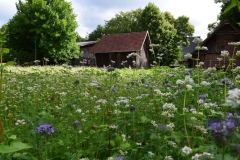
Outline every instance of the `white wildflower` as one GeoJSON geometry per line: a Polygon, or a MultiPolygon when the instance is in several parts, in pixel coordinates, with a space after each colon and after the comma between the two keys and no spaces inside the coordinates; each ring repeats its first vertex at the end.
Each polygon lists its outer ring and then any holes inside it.
{"type": "Polygon", "coordinates": [[[208,86],[212,84],[209,82],[203,81],[199,84],[203,86],[208,86]]]}
{"type": "Polygon", "coordinates": [[[79,158],[81,159],[77,159],[80,160],[90,160],[87,158],[79,158]]]}
{"type": "Polygon", "coordinates": [[[229,52],[225,50],[221,51],[221,56],[226,57],[230,56],[229,55],[229,52]]]}
{"type": "Polygon", "coordinates": [[[186,146],[182,148],[182,152],[187,155],[189,155],[192,151],[193,150],[189,147],[186,146]]]}
{"type": "Polygon", "coordinates": [[[188,83],[193,83],[194,82],[193,79],[189,76],[191,75],[187,75],[186,77],[185,75],[185,82],[188,83]]]}
{"type": "Polygon", "coordinates": [[[157,126],[156,122],[152,120],[151,122],[154,127],[158,127],[157,126]]]}
{"type": "Polygon", "coordinates": [[[112,124],[114,125],[110,125],[109,128],[113,129],[117,129],[118,127],[118,125],[112,124]]]}
{"type": "Polygon", "coordinates": [[[154,156],[154,153],[150,151],[147,153],[151,156],[154,156]]]}
{"type": "Polygon", "coordinates": [[[135,53],[137,52],[133,52],[129,54],[128,53],[127,58],[135,57],[139,57],[139,54],[135,53]]]}
{"type": "Polygon", "coordinates": [[[189,59],[192,58],[192,54],[188,53],[184,55],[184,57],[189,59]]]}
{"type": "Polygon", "coordinates": [[[240,41],[238,42],[229,42],[228,45],[232,45],[236,46],[240,45],[240,41]]]}
{"type": "Polygon", "coordinates": [[[186,86],[187,90],[190,90],[188,91],[193,90],[192,87],[192,85],[187,84],[186,86]]]}
{"type": "Polygon", "coordinates": [[[74,112],[81,113],[83,111],[80,109],[78,109],[74,112]]]}
{"type": "Polygon", "coordinates": [[[226,100],[226,103],[229,104],[234,108],[238,107],[240,104],[240,89],[236,88],[232,90],[229,90],[228,92],[228,96],[226,100]]]}
{"type": "Polygon", "coordinates": [[[240,56],[240,51],[239,50],[236,52],[236,56],[240,56]]]}
{"type": "Polygon", "coordinates": [[[176,143],[172,141],[168,141],[168,145],[173,146],[171,147],[176,148],[177,146],[177,144],[176,143]]]}
{"type": "Polygon", "coordinates": [[[119,150],[120,154],[123,156],[127,154],[129,152],[125,151],[125,152],[121,150],[119,150]]]}
{"type": "Polygon", "coordinates": [[[106,103],[108,101],[104,99],[100,99],[95,102],[100,103],[106,103]]]}
{"type": "Polygon", "coordinates": [[[170,103],[166,103],[163,105],[163,109],[168,109],[172,111],[176,111],[177,109],[174,104],[170,103]]]}
{"type": "Polygon", "coordinates": [[[15,124],[16,125],[24,125],[25,124],[25,120],[23,119],[21,120],[17,120],[15,124]]]}
{"type": "Polygon", "coordinates": [[[170,156],[165,156],[164,160],[175,160],[170,156]]]}
{"type": "Polygon", "coordinates": [[[165,126],[170,129],[171,129],[175,127],[174,123],[170,123],[165,126]]]}
{"type": "Polygon", "coordinates": [[[122,137],[124,143],[126,140],[126,135],[124,134],[121,135],[122,137]]]}
{"type": "Polygon", "coordinates": [[[193,39],[195,40],[191,41],[197,44],[201,43],[203,40],[200,38],[197,37],[193,39]]]}

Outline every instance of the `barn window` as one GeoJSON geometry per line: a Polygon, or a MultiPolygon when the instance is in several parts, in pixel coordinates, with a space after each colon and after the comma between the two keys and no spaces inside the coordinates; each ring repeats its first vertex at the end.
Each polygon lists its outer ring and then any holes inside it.
{"type": "Polygon", "coordinates": [[[216,53],[221,53],[222,50],[224,50],[224,45],[222,44],[216,44],[216,48],[215,49],[216,53]]]}

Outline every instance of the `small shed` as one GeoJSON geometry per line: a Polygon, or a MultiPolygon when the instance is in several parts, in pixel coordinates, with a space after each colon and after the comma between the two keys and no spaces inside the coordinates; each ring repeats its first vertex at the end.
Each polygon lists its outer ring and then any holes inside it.
{"type": "MultiPolygon", "coordinates": [[[[201,46],[205,46],[209,49],[206,51],[201,51],[200,54],[200,60],[202,63],[203,61],[206,68],[211,67],[220,67],[224,65],[226,66],[230,63],[229,62],[228,58],[225,58],[221,56],[221,51],[226,50],[230,53],[230,57],[231,56],[234,50],[234,46],[227,44],[230,42],[239,42],[240,40],[240,31],[232,24],[227,20],[226,20],[218,26],[201,44],[201,46]],[[218,61],[218,57],[223,59],[222,61],[218,61]]],[[[196,61],[188,59],[189,67],[195,67],[196,65],[196,61]]],[[[198,52],[197,54],[197,50],[196,50],[192,52],[193,58],[197,58],[198,52]]],[[[238,57],[236,61],[235,60],[236,65],[240,66],[240,60],[238,57]]],[[[240,49],[239,45],[238,47],[235,51],[240,49]]]]}
{"type": "Polygon", "coordinates": [[[99,67],[108,66],[110,65],[117,68],[129,67],[133,67],[133,61],[135,61],[138,68],[143,67],[147,69],[149,67],[148,60],[149,60],[150,46],[151,43],[148,31],[143,31],[141,32],[137,32],[118,34],[108,35],[104,35],[98,43],[97,43],[90,49],[90,53],[94,53],[96,60],[96,65],[99,67]],[[130,54],[134,52],[138,54],[139,56],[128,58],[126,57],[130,54]]]}
{"type": "Polygon", "coordinates": [[[94,54],[90,53],[89,50],[99,41],[86,41],[84,42],[77,42],[77,43],[80,48],[80,52],[82,52],[82,55],[78,58],[73,60],[73,64],[76,65],[83,65],[79,62],[84,62],[84,64],[90,66],[94,66],[95,64],[95,58],[94,54]]]}

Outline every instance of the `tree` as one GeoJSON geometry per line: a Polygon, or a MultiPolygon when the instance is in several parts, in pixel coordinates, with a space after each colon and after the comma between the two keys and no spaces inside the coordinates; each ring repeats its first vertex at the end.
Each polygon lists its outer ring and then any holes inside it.
{"type": "MultiPolygon", "coordinates": [[[[108,21],[105,21],[105,26],[98,25],[97,29],[93,31],[93,32],[89,34],[89,40],[96,40],[102,36],[102,33],[107,34],[113,34],[135,32],[144,31],[148,30],[151,38],[151,43],[158,44],[159,48],[155,46],[155,52],[160,54],[164,52],[163,61],[162,65],[168,65],[170,64],[182,56],[181,52],[181,48],[178,47],[180,42],[184,43],[187,45],[189,44],[188,37],[192,36],[194,30],[194,26],[189,23],[189,18],[185,16],[181,16],[176,19],[172,16],[170,12],[166,12],[162,13],[159,8],[152,3],[150,3],[143,9],[138,9],[127,12],[121,12],[115,15],[116,16],[108,21]]],[[[152,54],[150,57],[150,61],[156,60],[152,54]]]]}
{"type": "Polygon", "coordinates": [[[194,32],[194,27],[193,25],[189,23],[189,17],[183,16],[178,17],[176,20],[175,20],[173,24],[174,24],[174,27],[177,31],[177,37],[176,41],[179,42],[183,42],[184,45],[182,46],[187,46],[191,43],[188,40],[188,38],[192,36],[194,32]]]}
{"type": "MultiPolygon", "coordinates": [[[[173,25],[170,24],[169,21],[165,20],[165,16],[164,13],[160,12],[160,9],[152,3],[148,3],[148,5],[144,8],[140,21],[140,25],[143,31],[144,30],[148,30],[151,38],[152,43],[160,45],[159,46],[155,51],[154,49],[154,53],[157,53],[164,54],[163,56],[162,65],[169,65],[174,62],[178,58],[180,53],[180,49],[177,47],[178,45],[176,41],[177,37],[177,32],[173,25]]],[[[151,57],[151,60],[153,60],[153,57],[151,57]]]]}
{"type": "Polygon", "coordinates": [[[118,14],[115,15],[115,17],[108,21],[105,21],[105,32],[109,34],[125,33],[134,32],[140,31],[141,29],[139,26],[139,19],[141,18],[142,10],[143,9],[137,9],[127,12],[122,12],[122,11],[118,14]]]}
{"type": "Polygon", "coordinates": [[[81,42],[86,41],[85,38],[81,37],[77,32],[77,37],[76,42],[81,42]]]}
{"type": "Polygon", "coordinates": [[[30,61],[47,57],[52,61],[57,63],[60,61],[65,61],[70,59],[79,57],[80,52],[78,47],[76,43],[77,35],[75,31],[77,27],[77,24],[75,20],[76,16],[73,14],[73,10],[70,3],[63,0],[26,0],[26,3],[19,0],[16,4],[17,12],[13,18],[8,22],[8,46],[14,50],[18,53],[15,58],[19,58],[23,62],[30,61]],[[26,59],[21,59],[21,57],[26,56],[26,59]]]}
{"type": "Polygon", "coordinates": [[[88,35],[88,40],[90,41],[94,41],[99,40],[102,36],[103,35],[105,34],[105,28],[103,26],[99,25],[98,25],[96,29],[94,31],[89,34],[88,35]]]}
{"type": "Polygon", "coordinates": [[[240,0],[215,0],[215,3],[222,3],[221,8],[220,14],[218,15],[217,20],[217,21],[212,23],[208,25],[208,30],[211,31],[207,34],[210,35],[211,32],[215,30],[215,28],[225,20],[227,20],[231,22],[233,24],[239,29],[240,29],[240,0]]]}

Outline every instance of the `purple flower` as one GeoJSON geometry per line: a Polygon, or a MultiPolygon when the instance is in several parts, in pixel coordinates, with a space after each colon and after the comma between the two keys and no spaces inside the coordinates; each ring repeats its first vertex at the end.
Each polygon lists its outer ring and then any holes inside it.
{"type": "Polygon", "coordinates": [[[237,113],[228,113],[227,118],[226,116],[227,121],[231,121],[234,122],[235,127],[236,127],[240,126],[240,115],[239,117],[237,113]]]}
{"type": "Polygon", "coordinates": [[[37,128],[37,132],[41,134],[45,134],[52,135],[55,131],[53,127],[51,126],[53,125],[47,124],[42,124],[38,127],[37,128]]]}
{"type": "Polygon", "coordinates": [[[130,111],[134,111],[136,109],[134,105],[131,105],[130,110],[130,111]]]}
{"type": "Polygon", "coordinates": [[[230,89],[234,89],[235,87],[234,83],[233,85],[232,83],[229,87],[230,89]]]}
{"type": "Polygon", "coordinates": [[[112,90],[115,94],[117,91],[117,90],[113,85],[112,90]]]}
{"type": "Polygon", "coordinates": [[[219,144],[225,144],[226,142],[226,137],[228,133],[226,126],[222,121],[218,121],[220,122],[210,122],[209,127],[210,125],[211,134],[215,142],[219,144]]]}
{"type": "Polygon", "coordinates": [[[235,123],[234,119],[231,119],[225,122],[225,124],[227,129],[229,133],[234,133],[235,129],[235,123]]]}
{"type": "Polygon", "coordinates": [[[231,84],[231,80],[228,78],[225,78],[221,79],[221,84],[224,85],[225,85],[226,82],[226,85],[230,85],[231,84]]]}
{"type": "Polygon", "coordinates": [[[206,94],[200,94],[199,97],[199,99],[205,101],[205,100],[207,96],[206,94]]]}
{"type": "Polygon", "coordinates": [[[125,160],[125,158],[121,156],[119,157],[115,157],[114,160],[125,160]]]}
{"type": "Polygon", "coordinates": [[[98,90],[101,90],[101,86],[99,84],[97,87],[98,90]]]}
{"type": "Polygon", "coordinates": [[[81,123],[77,120],[76,120],[73,122],[73,126],[76,127],[81,123]]]}
{"type": "Polygon", "coordinates": [[[185,71],[184,74],[185,75],[190,75],[190,72],[189,71],[185,71]]]}
{"type": "Polygon", "coordinates": [[[228,133],[226,126],[223,121],[219,121],[221,122],[214,122],[210,123],[210,129],[212,134],[214,135],[218,134],[219,135],[226,136],[228,133]]]}

